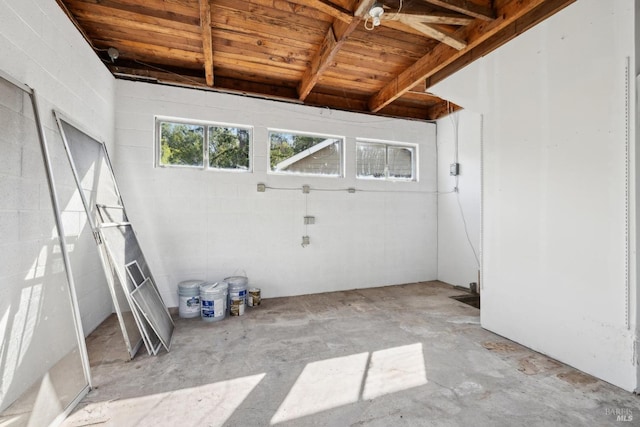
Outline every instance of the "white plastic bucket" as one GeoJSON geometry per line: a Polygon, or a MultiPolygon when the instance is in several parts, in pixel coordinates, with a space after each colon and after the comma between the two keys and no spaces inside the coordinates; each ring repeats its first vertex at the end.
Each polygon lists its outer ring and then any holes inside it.
{"type": "Polygon", "coordinates": [[[179,309],[179,317],[184,318],[193,318],[201,316],[200,291],[200,285],[206,282],[200,280],[189,280],[178,283],[179,309]]]}
{"type": "Polygon", "coordinates": [[[237,297],[242,298],[244,302],[243,305],[246,306],[247,304],[247,294],[248,278],[244,276],[232,276],[224,279],[224,282],[228,284],[228,306],[231,307],[232,298],[237,297]]]}
{"type": "Polygon", "coordinates": [[[226,317],[226,301],[227,295],[226,288],[218,283],[205,283],[200,286],[201,317],[203,321],[212,322],[222,320],[226,317]]]}
{"type": "Polygon", "coordinates": [[[224,302],[224,307],[225,313],[228,313],[229,309],[228,292],[228,285],[227,283],[223,281],[224,282],[218,282],[218,288],[222,290],[223,291],[225,295],[224,302]]]}

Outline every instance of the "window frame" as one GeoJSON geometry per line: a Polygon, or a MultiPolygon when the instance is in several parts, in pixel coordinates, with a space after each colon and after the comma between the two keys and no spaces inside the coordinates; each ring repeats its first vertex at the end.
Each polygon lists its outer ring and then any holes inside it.
{"type": "Polygon", "coordinates": [[[290,176],[330,178],[345,178],[346,174],[346,138],[345,136],[294,130],[274,128],[267,128],[267,149],[268,153],[267,158],[267,174],[282,176],[290,176]],[[336,175],[316,173],[275,171],[271,168],[271,133],[285,133],[295,135],[305,136],[329,139],[330,138],[339,140],[340,147],[338,152],[340,157],[339,160],[339,171],[336,175]]]}
{"type": "Polygon", "coordinates": [[[242,173],[253,173],[253,167],[254,135],[254,126],[202,120],[180,118],[165,116],[155,116],[154,137],[154,147],[155,157],[154,166],[160,168],[175,168],[201,170],[219,172],[242,173]],[[204,127],[202,156],[203,164],[197,166],[173,164],[162,164],[161,159],[162,155],[161,128],[162,123],[180,124],[189,125],[200,126],[204,127]],[[209,165],[209,136],[211,127],[235,128],[248,131],[249,135],[249,146],[248,155],[249,165],[247,169],[233,168],[223,168],[213,167],[209,165]]]}
{"type": "Polygon", "coordinates": [[[356,138],[355,163],[355,175],[356,179],[376,181],[412,182],[419,182],[419,144],[394,141],[382,140],[367,138],[356,138]],[[385,173],[384,177],[359,176],[358,153],[360,145],[366,145],[364,144],[377,145],[381,145],[385,147],[385,164],[384,169],[385,173]],[[389,176],[389,164],[388,166],[389,151],[389,147],[409,149],[412,153],[411,160],[411,178],[393,177],[389,176]]]}

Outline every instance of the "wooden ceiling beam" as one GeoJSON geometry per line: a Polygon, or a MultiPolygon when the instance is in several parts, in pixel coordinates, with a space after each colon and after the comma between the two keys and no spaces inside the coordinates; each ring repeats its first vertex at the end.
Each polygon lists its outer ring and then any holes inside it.
{"type": "Polygon", "coordinates": [[[424,0],[427,2],[440,7],[444,8],[483,20],[488,21],[492,20],[496,18],[496,13],[492,8],[480,5],[468,0],[424,0]]]}
{"type": "Polygon", "coordinates": [[[417,93],[426,93],[427,89],[426,80],[422,80],[417,82],[414,86],[410,88],[408,92],[417,93]]]}
{"type": "Polygon", "coordinates": [[[401,20],[400,18],[416,20],[417,21],[427,23],[453,25],[467,25],[473,22],[474,18],[462,14],[436,11],[428,8],[420,7],[416,8],[415,6],[410,8],[403,8],[399,14],[392,11],[387,11],[380,17],[382,22],[396,21],[401,20]]]}
{"type": "MultiPolygon", "coordinates": [[[[395,78],[389,82],[375,95],[369,101],[369,107],[372,112],[377,112],[409,90],[420,80],[427,79],[454,63],[475,48],[474,54],[480,56],[485,53],[478,52],[476,48],[482,48],[484,42],[494,37],[499,36],[501,32],[506,31],[520,19],[532,13],[537,14],[536,9],[543,8],[545,13],[538,14],[546,18],[576,0],[511,0],[503,5],[497,12],[498,18],[488,23],[480,21],[463,28],[459,33],[467,40],[467,47],[458,51],[444,44],[440,44],[401,73],[395,78]]],[[[495,44],[486,45],[495,48],[495,44]]]]}
{"type": "Polygon", "coordinates": [[[327,0],[286,0],[292,3],[313,8],[346,23],[350,23],[354,15],[349,11],[334,4],[327,0]]]}
{"type": "Polygon", "coordinates": [[[496,34],[485,41],[474,49],[469,51],[464,55],[457,59],[446,67],[435,73],[426,79],[426,87],[429,88],[445,78],[511,40],[542,21],[552,14],[576,0],[548,0],[545,5],[538,8],[533,12],[517,20],[502,31],[496,34]]]}
{"type": "Polygon", "coordinates": [[[439,29],[431,25],[412,19],[407,19],[400,15],[399,21],[429,37],[439,41],[458,50],[464,49],[467,45],[465,41],[453,35],[439,29]]]}
{"type": "Polygon", "coordinates": [[[212,88],[214,84],[214,74],[213,51],[212,40],[211,17],[211,9],[209,0],[199,0],[200,24],[202,35],[202,46],[204,58],[204,65],[206,84],[212,88]]]}
{"type": "Polygon", "coordinates": [[[320,47],[311,61],[310,65],[305,71],[298,88],[299,99],[304,101],[317,83],[323,73],[331,64],[335,56],[340,50],[347,39],[355,30],[371,7],[375,2],[375,0],[360,0],[353,15],[347,24],[337,19],[334,22],[329,28],[322,42],[320,47]]]}
{"type": "Polygon", "coordinates": [[[140,68],[140,64],[130,64],[123,65],[110,65],[109,68],[116,77],[142,80],[149,81],[154,81],[167,83],[187,85],[197,87],[201,87],[206,86],[206,81],[203,77],[188,76],[183,73],[180,74],[164,70],[147,67],[146,69],[140,68]]]}
{"type": "Polygon", "coordinates": [[[427,116],[429,120],[436,120],[445,117],[454,112],[462,109],[462,107],[450,102],[445,100],[441,100],[441,101],[427,109],[427,116]]]}

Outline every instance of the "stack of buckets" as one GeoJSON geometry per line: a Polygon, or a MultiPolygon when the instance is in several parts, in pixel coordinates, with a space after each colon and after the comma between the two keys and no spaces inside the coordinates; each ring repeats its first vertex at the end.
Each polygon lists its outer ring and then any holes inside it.
{"type": "Polygon", "coordinates": [[[198,280],[191,280],[180,282],[178,286],[179,302],[179,317],[187,318],[201,317],[203,321],[212,322],[223,320],[228,312],[233,316],[243,316],[246,305],[253,306],[261,305],[260,289],[256,288],[248,289],[248,278],[244,276],[232,276],[226,278],[221,282],[210,283],[198,280]]]}

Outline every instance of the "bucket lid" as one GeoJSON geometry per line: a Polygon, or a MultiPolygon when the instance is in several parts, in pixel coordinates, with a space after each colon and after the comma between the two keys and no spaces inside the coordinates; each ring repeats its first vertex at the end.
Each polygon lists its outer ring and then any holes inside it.
{"type": "Polygon", "coordinates": [[[201,285],[205,283],[205,281],[201,280],[187,280],[179,283],[178,286],[181,289],[197,290],[201,285]]]}
{"type": "Polygon", "coordinates": [[[253,288],[249,288],[248,291],[251,292],[260,292],[260,288],[252,287],[253,288]]]}
{"type": "Polygon", "coordinates": [[[247,285],[248,283],[248,278],[245,276],[231,276],[224,279],[224,282],[226,282],[231,286],[240,286],[247,285]]]}
{"type": "Polygon", "coordinates": [[[212,283],[208,282],[210,283],[203,283],[200,287],[200,293],[206,293],[223,294],[227,292],[227,288],[226,286],[222,286],[222,282],[218,282],[212,283]]]}

